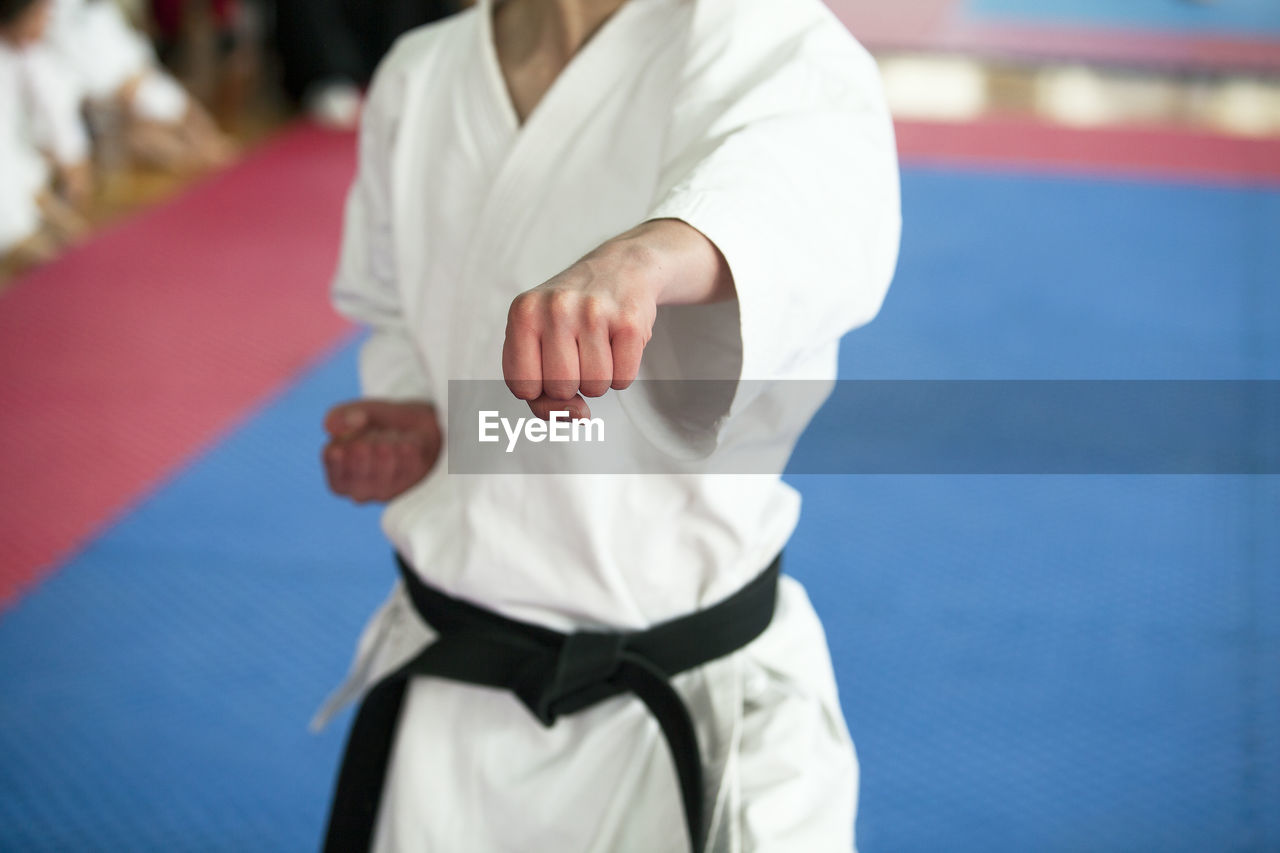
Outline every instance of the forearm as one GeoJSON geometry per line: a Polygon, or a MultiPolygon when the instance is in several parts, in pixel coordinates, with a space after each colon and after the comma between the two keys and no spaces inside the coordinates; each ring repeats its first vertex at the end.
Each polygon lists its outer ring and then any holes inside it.
{"type": "Polygon", "coordinates": [[[660,219],[646,222],[607,242],[584,259],[588,263],[615,264],[632,271],[647,283],[657,305],[685,305],[704,304],[729,300],[735,296],[733,279],[726,261],[714,244],[700,232],[683,221],[672,219],[660,219]]]}

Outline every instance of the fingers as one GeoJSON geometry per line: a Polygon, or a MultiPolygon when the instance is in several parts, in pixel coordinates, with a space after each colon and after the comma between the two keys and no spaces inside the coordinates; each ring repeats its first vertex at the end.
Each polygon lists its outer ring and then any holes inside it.
{"type": "Polygon", "coordinates": [[[633,326],[623,326],[614,333],[611,339],[612,369],[612,378],[611,387],[616,390],[623,390],[630,386],[637,377],[646,340],[642,330],[633,326]]]}
{"type": "Polygon", "coordinates": [[[327,477],[331,490],[337,494],[361,501],[368,500],[369,484],[369,475],[372,468],[372,455],[368,439],[355,442],[330,442],[324,450],[323,457],[327,477]]]}
{"type": "Polygon", "coordinates": [[[328,485],[331,491],[340,495],[346,494],[349,488],[344,475],[344,447],[331,442],[324,447],[321,455],[328,485]]]}
{"type": "Polygon", "coordinates": [[[331,491],[360,503],[389,501],[402,494],[425,477],[434,461],[434,454],[426,453],[421,437],[393,430],[374,430],[362,434],[355,439],[330,441],[321,455],[331,491]]]}
{"type": "Polygon", "coordinates": [[[510,309],[502,359],[504,376],[507,386],[518,399],[533,400],[542,394],[542,359],[540,335],[543,323],[538,302],[531,292],[522,295],[514,300],[510,309]]]}
{"type": "Polygon", "coordinates": [[[565,401],[570,400],[577,394],[580,382],[579,370],[580,360],[577,341],[570,326],[558,324],[543,337],[542,354],[543,379],[542,384],[542,395],[556,400],[565,401]]]}
{"type": "Polygon", "coordinates": [[[388,501],[400,495],[425,477],[434,465],[442,446],[443,438],[434,408],[427,403],[369,400],[356,400],[335,406],[324,417],[324,428],[331,438],[322,453],[322,461],[329,487],[337,494],[359,502],[388,501]]]}
{"type": "Polygon", "coordinates": [[[547,409],[541,398],[554,402],[567,402],[579,395],[590,398],[603,396],[611,388],[623,390],[635,381],[653,320],[652,312],[623,308],[617,301],[562,288],[543,286],[520,295],[513,301],[509,314],[502,358],[505,383],[517,398],[527,401],[535,414],[547,409]]]}
{"type": "Polygon", "coordinates": [[[580,382],[579,391],[585,397],[601,397],[608,391],[613,381],[614,371],[613,354],[611,350],[607,322],[604,317],[594,316],[589,310],[584,317],[584,328],[578,335],[577,342],[580,382]]]}

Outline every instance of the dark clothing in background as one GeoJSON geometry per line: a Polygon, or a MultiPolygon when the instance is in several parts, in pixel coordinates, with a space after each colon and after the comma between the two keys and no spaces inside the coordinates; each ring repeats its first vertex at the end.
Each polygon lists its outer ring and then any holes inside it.
{"type": "MultiPolygon", "coordinates": [[[[173,42],[180,37],[186,12],[187,0],[151,0],[151,10],[157,36],[164,41],[173,42]]],[[[210,0],[209,9],[217,27],[221,30],[230,28],[235,11],[236,0],[210,0]]]]}
{"type": "Polygon", "coordinates": [[[412,28],[437,20],[457,10],[461,5],[453,0],[276,0],[276,41],[284,73],[284,85],[291,97],[300,100],[312,85],[343,80],[363,86],[368,83],[377,64],[398,36],[412,28]]]}

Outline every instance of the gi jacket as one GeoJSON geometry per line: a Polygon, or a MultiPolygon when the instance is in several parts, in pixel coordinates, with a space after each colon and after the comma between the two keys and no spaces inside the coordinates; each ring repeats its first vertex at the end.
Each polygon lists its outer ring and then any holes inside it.
{"type": "MultiPolygon", "coordinates": [[[[839,337],[876,315],[893,272],[900,228],[894,139],[872,60],[817,0],[629,0],[582,48],[523,125],[518,122],[495,55],[489,2],[406,36],[380,68],[368,101],[333,300],[340,310],[373,330],[361,353],[362,390],[370,397],[429,400],[452,423],[450,407],[471,406],[460,380],[499,380],[507,310],[514,296],[546,280],[607,239],[651,218],[677,218],[702,231],[727,257],[738,299],[712,306],[662,308],[640,369],[642,380],[726,379],[728,389],[691,409],[639,388],[590,401],[619,452],[715,459],[765,447],[786,456],[822,399],[797,407],[786,395],[788,381],[832,382],[839,337]]],[[[643,628],[722,600],[757,574],[785,544],[797,521],[800,497],[775,474],[524,475],[451,473],[447,435],[444,455],[429,478],[388,506],[382,524],[393,546],[433,586],[508,616],[560,630],[643,628]]],[[[494,691],[425,679],[411,688],[377,832],[380,849],[614,851],[684,850],[680,804],[657,728],[637,701],[620,697],[543,728],[514,698],[494,691]]],[[[857,770],[839,708],[822,630],[798,583],[784,579],[774,625],[744,650],[676,681],[698,723],[706,762],[712,850],[849,850],[857,770]]],[[[396,589],[365,631],[349,681],[334,703],[353,697],[432,638],[396,589]]]]}

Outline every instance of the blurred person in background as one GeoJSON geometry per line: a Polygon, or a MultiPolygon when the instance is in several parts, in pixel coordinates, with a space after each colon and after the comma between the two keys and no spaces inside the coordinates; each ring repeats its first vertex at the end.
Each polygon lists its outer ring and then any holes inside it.
{"type": "Polygon", "coordinates": [[[51,259],[64,247],[81,235],[88,227],[74,207],[84,204],[92,187],[88,137],[80,117],[77,86],[44,42],[52,11],[52,0],[0,0],[0,255],[6,268],[19,268],[51,259]]]}
{"type": "Polygon", "coordinates": [[[261,90],[263,0],[210,0],[206,3],[193,4],[185,0],[150,0],[151,32],[161,63],[181,76],[191,91],[199,92],[223,128],[234,134],[250,119],[250,103],[261,90]]]}
{"type": "Polygon", "coordinates": [[[457,11],[464,3],[459,0],[276,0],[276,43],[283,69],[285,90],[317,123],[334,128],[355,128],[359,115],[363,90],[370,81],[375,67],[401,34],[457,11]]]}
{"type": "Polygon", "coordinates": [[[894,271],[900,226],[895,140],[875,63],[820,0],[482,0],[477,7],[402,38],[375,77],[364,112],[357,179],[349,197],[334,299],[339,310],[372,330],[359,355],[363,397],[329,412],[324,462],[331,489],[356,501],[389,501],[382,526],[400,556],[401,581],[362,637],[344,696],[366,695],[351,732],[330,815],[327,851],[528,851],[532,853],[851,852],[859,771],[839,703],[824,631],[800,583],[779,573],[779,555],[799,520],[800,496],[778,477],[663,474],[663,458],[736,460],[765,448],[785,460],[822,399],[795,400],[796,387],[830,389],[841,335],[875,317],[894,271]],[[640,461],[644,476],[603,475],[563,454],[552,475],[459,475],[450,469],[472,438],[444,434],[447,424],[477,422],[459,379],[489,379],[545,420],[552,410],[599,416],[608,426],[610,452],[640,461]],[[678,401],[632,381],[638,377],[679,383],[678,401]]]}
{"type": "Polygon", "coordinates": [[[150,42],[130,25],[114,0],[53,0],[53,12],[47,40],[76,81],[84,98],[99,108],[116,111],[123,122],[121,127],[112,129],[123,133],[130,153],[146,164],[172,171],[198,170],[224,164],[234,156],[234,145],[218,128],[206,109],[158,64],[150,42]]]}
{"type": "MultiPolygon", "coordinates": [[[[188,24],[187,18],[190,7],[188,0],[153,0],[150,4],[151,17],[154,24],[158,52],[165,64],[169,64],[169,57],[176,49],[176,45],[181,39],[184,27],[188,24]]],[[[218,53],[224,55],[231,53],[237,38],[237,18],[243,7],[235,0],[209,0],[208,8],[216,33],[218,53]]]]}

